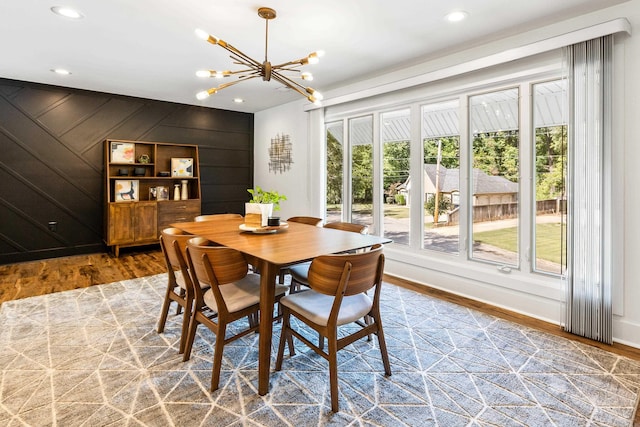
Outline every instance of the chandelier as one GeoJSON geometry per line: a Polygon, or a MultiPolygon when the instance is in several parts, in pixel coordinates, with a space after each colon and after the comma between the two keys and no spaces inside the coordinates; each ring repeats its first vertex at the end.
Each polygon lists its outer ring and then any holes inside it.
{"type": "Polygon", "coordinates": [[[299,73],[297,77],[307,81],[314,80],[310,72],[301,72],[297,68],[304,65],[317,63],[324,52],[320,51],[314,52],[300,59],[272,66],[267,57],[268,47],[268,22],[276,17],[275,10],[265,7],[260,7],[257,14],[266,21],[265,40],[265,57],[262,63],[250,57],[228,43],[211,35],[200,29],[195,30],[198,37],[214,45],[218,45],[231,53],[230,57],[235,64],[246,66],[242,70],[232,71],[201,70],[195,73],[198,77],[226,78],[236,74],[238,79],[198,93],[196,96],[200,101],[225,88],[260,76],[265,81],[275,80],[294,90],[315,104],[319,104],[323,97],[319,92],[310,87],[306,87],[283,74],[287,72],[299,73]]]}

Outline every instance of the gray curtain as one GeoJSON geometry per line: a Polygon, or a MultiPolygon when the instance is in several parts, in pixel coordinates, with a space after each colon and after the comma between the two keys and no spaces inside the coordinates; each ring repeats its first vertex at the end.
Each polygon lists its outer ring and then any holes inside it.
{"type": "Polygon", "coordinates": [[[566,280],[567,297],[565,329],[572,333],[606,343],[612,344],[612,309],[610,264],[608,247],[610,243],[608,229],[609,214],[610,158],[607,151],[611,149],[612,68],[613,36],[607,36],[566,47],[567,76],[569,83],[569,139],[567,184],[568,192],[568,227],[567,232],[568,264],[566,280]]]}

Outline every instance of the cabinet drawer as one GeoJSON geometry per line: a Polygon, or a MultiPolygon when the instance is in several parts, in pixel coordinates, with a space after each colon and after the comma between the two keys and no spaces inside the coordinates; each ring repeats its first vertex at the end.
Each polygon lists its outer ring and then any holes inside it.
{"type": "Polygon", "coordinates": [[[200,200],[194,200],[174,201],[166,201],[158,202],[158,213],[160,216],[169,215],[176,215],[180,216],[186,214],[194,214],[199,215],[200,209],[200,200]]]}
{"type": "Polygon", "coordinates": [[[178,201],[168,201],[158,202],[158,226],[161,230],[172,223],[193,221],[196,216],[200,215],[200,200],[194,200],[178,201]]]}

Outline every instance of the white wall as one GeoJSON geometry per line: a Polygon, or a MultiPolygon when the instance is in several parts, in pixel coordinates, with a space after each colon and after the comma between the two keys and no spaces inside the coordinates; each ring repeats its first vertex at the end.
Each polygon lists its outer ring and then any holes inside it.
{"type": "MultiPolygon", "coordinates": [[[[640,348],[640,263],[635,259],[640,253],[640,199],[635,192],[640,183],[640,145],[636,142],[640,135],[640,106],[636,100],[640,99],[640,35],[626,38],[616,49],[616,96],[615,109],[616,121],[614,157],[614,207],[616,218],[613,231],[614,257],[620,260],[618,269],[614,273],[614,341],[640,348]]],[[[323,181],[318,178],[323,172],[321,139],[318,129],[310,128],[309,113],[302,111],[307,102],[303,100],[257,113],[255,117],[255,184],[285,193],[290,200],[283,203],[281,216],[306,215],[322,216],[323,181]],[[282,132],[291,134],[294,162],[291,171],[276,175],[268,171],[268,147],[271,138],[282,132]]],[[[498,276],[481,265],[475,271],[456,271],[455,261],[433,258],[421,253],[409,253],[392,245],[385,250],[387,257],[386,273],[406,278],[559,324],[564,317],[563,294],[559,286],[552,288],[529,282],[518,276],[498,276]]],[[[393,73],[325,93],[325,99],[348,94],[497,53],[621,17],[628,18],[633,28],[640,26],[640,0],[633,0],[620,5],[498,41],[472,50],[460,52],[393,73]]]]}
{"type": "Polygon", "coordinates": [[[264,189],[277,191],[286,195],[288,199],[280,203],[280,211],[273,213],[284,219],[296,215],[311,215],[309,196],[311,192],[309,186],[309,162],[308,113],[303,113],[302,108],[307,101],[303,100],[299,102],[295,102],[261,112],[255,115],[254,154],[254,184],[264,189]],[[289,135],[292,143],[292,154],[293,162],[289,171],[281,173],[269,172],[269,148],[272,138],[279,134],[289,135]]]}

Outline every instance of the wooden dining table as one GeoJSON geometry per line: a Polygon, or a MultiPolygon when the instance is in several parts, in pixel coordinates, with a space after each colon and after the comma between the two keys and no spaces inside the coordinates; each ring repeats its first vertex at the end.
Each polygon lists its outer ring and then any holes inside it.
{"type": "Polygon", "coordinates": [[[271,234],[244,231],[240,230],[244,220],[240,218],[211,221],[175,223],[170,225],[188,233],[203,237],[213,242],[242,252],[252,264],[257,264],[260,274],[260,311],[258,377],[258,391],[260,395],[268,394],[270,368],[274,302],[276,279],[281,268],[311,260],[317,256],[364,248],[377,244],[391,243],[390,239],[375,236],[319,227],[293,222],[288,223],[286,228],[282,228],[271,234]]]}

